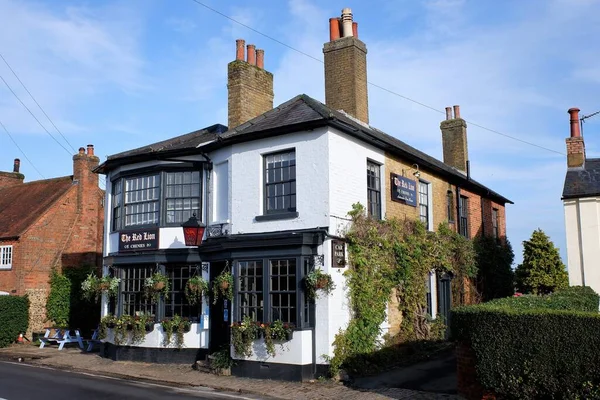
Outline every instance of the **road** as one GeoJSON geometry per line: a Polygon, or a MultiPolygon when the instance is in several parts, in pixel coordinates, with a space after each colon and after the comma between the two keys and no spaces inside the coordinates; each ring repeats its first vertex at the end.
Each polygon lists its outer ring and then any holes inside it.
{"type": "Polygon", "coordinates": [[[0,400],[32,400],[49,399],[88,400],[111,399],[170,400],[193,399],[219,400],[240,399],[257,399],[259,398],[237,393],[225,393],[199,387],[171,387],[157,384],[64,371],[49,368],[17,363],[0,361],[0,400]]]}

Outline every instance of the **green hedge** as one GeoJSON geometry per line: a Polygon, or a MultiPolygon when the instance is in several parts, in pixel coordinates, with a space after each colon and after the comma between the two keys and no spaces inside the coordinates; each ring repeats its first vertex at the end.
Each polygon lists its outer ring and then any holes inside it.
{"type": "Polygon", "coordinates": [[[27,297],[7,296],[0,296],[0,348],[5,347],[14,342],[20,333],[25,333],[28,327],[29,313],[29,301],[27,297]]]}
{"type": "Polygon", "coordinates": [[[515,309],[547,309],[598,312],[599,306],[599,296],[591,287],[574,286],[557,291],[549,295],[542,296],[534,295],[525,295],[518,297],[511,297],[493,300],[484,304],[491,306],[509,307],[515,309]]]}
{"type": "Polygon", "coordinates": [[[598,311],[598,295],[589,288],[571,288],[548,296],[523,296],[497,300],[479,305],[463,307],[452,310],[451,329],[453,339],[469,343],[475,354],[477,377],[483,387],[509,399],[576,398],[585,395],[585,387],[600,385],[600,315],[598,311]]]}

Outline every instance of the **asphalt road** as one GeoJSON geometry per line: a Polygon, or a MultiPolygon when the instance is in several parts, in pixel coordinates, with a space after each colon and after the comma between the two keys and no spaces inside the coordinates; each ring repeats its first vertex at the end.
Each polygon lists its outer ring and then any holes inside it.
{"type": "Polygon", "coordinates": [[[0,361],[0,400],[43,400],[56,399],[67,400],[130,399],[151,400],[155,399],[168,400],[193,399],[221,400],[236,399],[255,399],[259,398],[236,393],[229,393],[217,392],[211,389],[196,387],[172,387],[150,383],[119,379],[87,374],[69,372],[48,368],[16,363],[0,361]]]}

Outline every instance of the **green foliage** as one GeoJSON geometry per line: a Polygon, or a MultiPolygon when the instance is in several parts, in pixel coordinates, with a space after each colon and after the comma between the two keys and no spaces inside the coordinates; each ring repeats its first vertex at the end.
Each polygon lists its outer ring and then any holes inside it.
{"type": "Polygon", "coordinates": [[[230,271],[227,269],[221,272],[212,282],[213,298],[213,304],[216,304],[219,297],[222,297],[231,301],[233,300],[233,276],[230,271]]]}
{"type": "Polygon", "coordinates": [[[164,339],[163,344],[165,347],[171,344],[173,339],[173,334],[175,334],[175,340],[174,342],[177,348],[182,349],[184,342],[184,334],[190,331],[191,323],[188,318],[182,317],[175,313],[175,316],[170,319],[164,319],[161,323],[164,333],[164,339]]]}
{"type": "Polygon", "coordinates": [[[145,279],[144,284],[144,293],[145,297],[155,304],[159,301],[161,295],[166,295],[170,290],[170,281],[168,277],[160,272],[155,272],[153,275],[145,279]]]}
{"type": "Polygon", "coordinates": [[[231,368],[234,364],[234,362],[230,355],[230,351],[228,346],[218,351],[213,353],[209,355],[210,365],[211,369],[216,370],[216,372],[220,372],[222,370],[231,368]]]}
{"type": "Polygon", "coordinates": [[[51,274],[50,283],[50,292],[46,306],[46,315],[48,320],[53,322],[57,327],[67,328],[69,324],[71,303],[71,281],[66,276],[59,273],[54,269],[51,274]]]}
{"type": "Polygon", "coordinates": [[[503,242],[498,242],[496,238],[479,235],[473,240],[473,244],[476,255],[476,263],[478,267],[478,272],[477,279],[483,301],[509,296],[514,293],[514,273],[512,268],[512,264],[514,260],[514,254],[511,244],[507,239],[503,242]]]}
{"type": "Polygon", "coordinates": [[[196,305],[200,303],[203,295],[208,295],[209,285],[207,281],[200,276],[197,275],[190,278],[187,282],[184,290],[185,294],[187,300],[190,305],[196,305]]]}
{"type": "Polygon", "coordinates": [[[523,242],[523,263],[518,266],[516,270],[516,281],[517,289],[523,293],[544,294],[550,293],[557,289],[568,287],[568,275],[560,257],[559,252],[547,235],[540,229],[534,231],[530,239],[523,242]]]}
{"type": "Polygon", "coordinates": [[[318,295],[318,291],[322,291],[328,295],[335,289],[335,285],[330,274],[324,273],[321,269],[317,269],[307,274],[304,279],[304,287],[308,298],[315,299],[318,295]]]}
{"type": "Polygon", "coordinates": [[[439,334],[439,325],[432,330],[431,320],[426,311],[426,282],[430,272],[435,270],[441,273],[448,272],[460,277],[475,277],[477,270],[472,243],[449,229],[446,225],[441,224],[436,233],[427,231],[421,222],[409,220],[376,220],[366,216],[362,205],[356,203],[349,214],[352,218],[352,225],[346,236],[348,243],[351,268],[345,272],[352,314],[352,318],[346,330],[338,332],[334,341],[334,356],[330,361],[330,367],[333,373],[348,360],[377,350],[381,345],[378,340],[381,333],[380,327],[386,316],[386,309],[394,288],[402,315],[401,337],[403,341],[432,339],[439,334]]]}
{"type": "Polygon", "coordinates": [[[578,287],[556,292],[547,296],[529,295],[496,300],[483,304],[457,308],[452,311],[451,328],[454,339],[470,344],[475,354],[477,377],[482,386],[507,399],[527,399],[550,398],[560,399],[585,398],[600,384],[600,337],[597,332],[600,328],[600,315],[598,311],[598,295],[588,288],[578,287]]]}
{"type": "Polygon", "coordinates": [[[15,341],[20,333],[24,333],[27,331],[29,320],[29,301],[27,297],[9,296],[0,296],[0,348],[8,346],[15,341]]]}
{"type": "Polygon", "coordinates": [[[252,347],[253,341],[257,339],[260,328],[260,324],[253,321],[250,317],[246,316],[242,322],[233,323],[231,328],[232,336],[232,344],[236,354],[245,357],[250,357],[252,354],[252,347]]]}

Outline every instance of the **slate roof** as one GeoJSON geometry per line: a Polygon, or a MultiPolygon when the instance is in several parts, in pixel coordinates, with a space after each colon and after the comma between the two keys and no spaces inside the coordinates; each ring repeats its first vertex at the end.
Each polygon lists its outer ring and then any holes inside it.
{"type": "Polygon", "coordinates": [[[351,117],[343,112],[332,109],[303,93],[247,122],[225,132],[226,127],[218,124],[192,133],[108,157],[107,161],[98,167],[95,172],[105,173],[120,164],[156,159],[169,155],[184,155],[211,151],[231,144],[311,129],[323,126],[331,126],[372,145],[403,158],[433,172],[445,177],[449,182],[504,204],[511,201],[467,176],[462,172],[412,147],[400,140],[351,117]]]}
{"type": "Polygon", "coordinates": [[[600,196],[600,158],[589,158],[585,160],[584,168],[569,168],[566,174],[562,197],[563,199],[600,196]]]}
{"type": "Polygon", "coordinates": [[[73,181],[72,176],[58,178],[34,181],[0,189],[0,239],[17,238],[22,234],[34,223],[59,199],[73,186],[73,181]]]}

